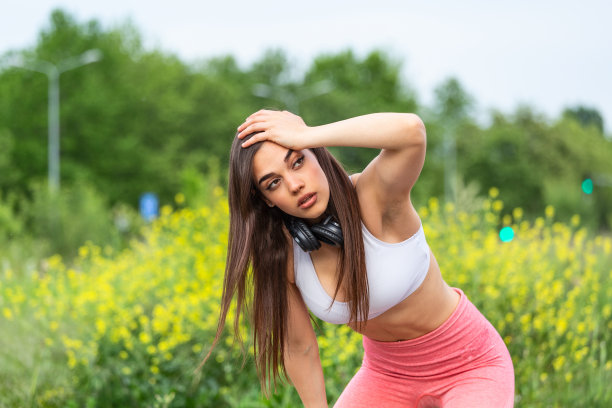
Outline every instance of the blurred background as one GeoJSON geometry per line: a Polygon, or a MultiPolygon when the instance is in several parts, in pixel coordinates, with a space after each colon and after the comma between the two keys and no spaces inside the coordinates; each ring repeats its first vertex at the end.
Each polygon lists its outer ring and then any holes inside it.
{"type": "MultiPolygon", "coordinates": [[[[504,242],[513,241],[520,220],[538,226],[538,220],[581,228],[594,240],[609,239],[612,223],[612,29],[608,22],[612,6],[606,1],[516,1],[505,4],[480,0],[427,2],[366,1],[336,2],[315,0],[298,5],[274,0],[255,2],[199,2],[180,0],[168,4],[139,1],[5,1],[0,5],[0,284],[10,288],[6,275],[30,280],[48,276],[55,269],[84,271],[83,260],[95,253],[121,263],[121,255],[136,261],[139,245],[152,245],[150,234],[161,233],[156,219],[196,210],[205,218],[223,222],[229,146],[241,121],[259,108],[287,109],[302,116],[308,125],[318,125],[376,111],[416,112],[424,119],[429,137],[426,165],[412,195],[415,205],[429,213],[440,203],[450,212],[478,215],[493,199],[494,219],[487,218],[487,226],[504,242]]],[[[96,405],[100,400],[81,399],[33,377],[18,401],[46,405],[87,402],[96,405]]],[[[333,148],[334,153],[350,172],[360,171],[378,152],[369,149],[333,148]]],[[[56,342],[59,318],[47,317],[35,320],[56,335],[41,334],[41,344],[58,344],[68,362],[78,343],[56,342]]],[[[1,292],[0,302],[6,322],[18,314],[19,289],[1,292]]],[[[220,262],[208,272],[218,280],[223,268],[224,237],[219,238],[214,251],[220,262]]],[[[171,405],[172,384],[150,404],[171,405]]],[[[96,380],[79,389],[101,390],[109,384],[87,371],[96,380]]],[[[149,401],[131,394],[121,403],[149,401]]],[[[541,367],[557,369],[551,356],[541,367]]],[[[567,267],[564,260],[553,269],[563,274],[567,267]]],[[[205,395],[222,395],[219,384],[205,395]]],[[[532,385],[537,388],[543,372],[536,373],[532,385]]],[[[137,338],[142,323],[137,316],[138,327],[130,327],[137,338]]],[[[97,353],[86,364],[98,368],[97,353]]],[[[596,356],[605,370],[609,357],[596,356]]],[[[596,324],[605,331],[609,316],[596,324]]],[[[596,253],[608,260],[610,254],[603,249],[596,253]]],[[[577,243],[570,241],[560,246],[572,249],[577,243]]],[[[153,306],[139,314],[151,317],[153,306]]],[[[26,337],[30,330],[12,328],[26,337]]],[[[188,346],[197,354],[199,343],[188,346]]],[[[193,244],[207,246],[199,237],[193,244]]]]}
{"type": "MultiPolygon", "coordinates": [[[[54,237],[42,253],[74,254],[77,245],[86,239],[118,245],[138,220],[133,218],[148,191],[153,211],[181,192],[190,204],[211,183],[225,184],[228,149],[236,127],[249,113],[263,107],[290,110],[303,116],[307,124],[316,125],[374,111],[407,111],[419,113],[427,123],[429,142],[427,164],[414,194],[417,204],[432,196],[455,202],[466,188],[479,195],[497,186],[508,211],[521,206],[530,218],[543,211],[546,205],[553,205],[562,220],[577,214],[593,229],[609,229],[612,224],[612,141],[606,118],[612,117],[611,79],[612,53],[611,31],[604,20],[611,10],[607,2],[518,2],[500,6],[481,1],[420,3],[384,1],[373,7],[367,2],[333,3],[316,1],[300,9],[279,1],[218,3],[178,1],[170,7],[139,1],[80,2],[76,1],[7,2],[0,18],[0,50],[3,56],[0,74],[0,224],[5,240],[32,232],[38,239],[54,237]],[[47,196],[48,191],[57,190],[58,196],[47,196]]],[[[377,152],[357,149],[335,149],[349,171],[359,171],[377,152]]]]}

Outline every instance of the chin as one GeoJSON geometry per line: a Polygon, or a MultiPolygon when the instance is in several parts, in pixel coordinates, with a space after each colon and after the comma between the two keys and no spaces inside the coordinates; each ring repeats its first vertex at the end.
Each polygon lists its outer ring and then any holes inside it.
{"type": "Polygon", "coordinates": [[[293,208],[290,210],[281,208],[282,211],[287,214],[295,217],[303,219],[308,222],[312,223],[316,223],[324,219],[327,208],[327,202],[324,206],[323,203],[316,203],[314,206],[306,210],[295,209],[293,208]]]}
{"type": "Polygon", "coordinates": [[[316,207],[311,208],[309,212],[306,217],[302,214],[301,218],[303,218],[308,221],[312,223],[316,223],[321,221],[325,218],[328,204],[327,200],[325,203],[317,203],[316,207]]]}

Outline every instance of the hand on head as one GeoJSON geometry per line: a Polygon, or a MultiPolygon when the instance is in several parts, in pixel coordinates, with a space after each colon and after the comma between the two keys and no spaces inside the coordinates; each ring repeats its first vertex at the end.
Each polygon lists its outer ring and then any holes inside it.
{"type": "Polygon", "coordinates": [[[299,116],[287,111],[281,111],[261,110],[249,116],[238,128],[238,138],[242,139],[255,132],[260,132],[242,144],[242,147],[247,147],[255,143],[267,140],[293,150],[300,150],[307,147],[306,138],[305,133],[309,128],[299,116]]]}

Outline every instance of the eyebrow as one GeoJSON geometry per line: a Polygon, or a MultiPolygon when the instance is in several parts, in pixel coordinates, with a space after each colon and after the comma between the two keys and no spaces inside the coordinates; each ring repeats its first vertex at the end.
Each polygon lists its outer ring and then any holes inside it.
{"type": "MultiPolygon", "coordinates": [[[[268,173],[260,178],[258,182],[258,185],[274,175],[274,173],[268,173]]],[[[294,151],[295,150],[289,149],[288,150],[288,151],[284,158],[284,162],[287,162],[288,160],[291,156],[294,151]]]]}

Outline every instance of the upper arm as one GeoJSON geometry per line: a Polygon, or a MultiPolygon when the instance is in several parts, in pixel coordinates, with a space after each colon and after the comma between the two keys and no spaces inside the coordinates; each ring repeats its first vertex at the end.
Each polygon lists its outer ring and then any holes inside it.
{"type": "Polygon", "coordinates": [[[407,115],[402,132],[405,142],[401,148],[395,149],[382,149],[379,155],[372,160],[359,177],[359,184],[358,188],[363,190],[369,197],[377,202],[382,212],[389,208],[394,207],[399,203],[408,202],[411,190],[419,176],[424,164],[426,149],[426,134],[423,122],[415,115],[407,115]]]}
{"type": "Polygon", "coordinates": [[[296,285],[289,282],[288,289],[288,320],[286,348],[289,351],[305,352],[317,342],[316,337],[310,318],[308,310],[296,285]]]}

